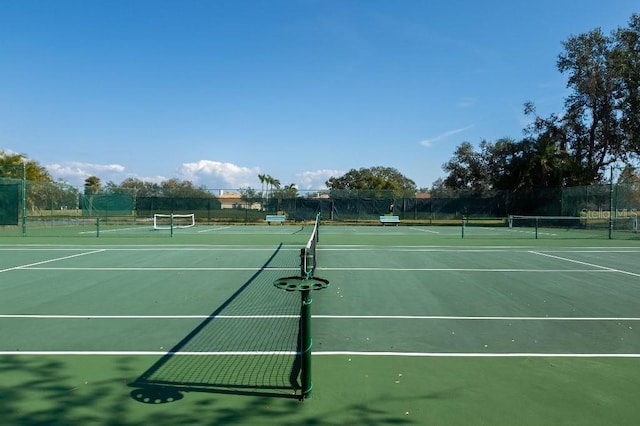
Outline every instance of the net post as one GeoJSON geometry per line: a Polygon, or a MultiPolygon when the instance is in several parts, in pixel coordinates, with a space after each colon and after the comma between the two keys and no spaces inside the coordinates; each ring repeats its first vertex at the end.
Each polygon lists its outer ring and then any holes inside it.
{"type": "Polygon", "coordinates": [[[311,332],[311,308],[312,300],[309,290],[303,290],[301,293],[302,302],[301,307],[301,321],[300,325],[301,341],[301,385],[302,389],[301,394],[301,399],[303,400],[309,397],[312,389],[311,360],[312,341],[311,332]]]}
{"type": "MultiPolygon", "coordinates": [[[[300,373],[301,383],[301,394],[300,399],[304,400],[310,395],[312,387],[311,364],[311,349],[312,345],[311,330],[311,307],[312,299],[310,294],[310,290],[301,290],[301,297],[300,339],[301,346],[300,361],[301,369],[300,373]]],[[[309,263],[311,254],[309,249],[303,248],[300,251],[301,267],[300,271],[302,280],[308,280],[310,274],[309,263]]]]}
{"type": "Polygon", "coordinates": [[[301,294],[301,302],[299,328],[299,344],[300,350],[297,354],[299,357],[301,389],[300,400],[303,401],[310,396],[312,388],[311,360],[312,354],[311,319],[311,306],[312,302],[311,291],[329,287],[329,281],[314,276],[316,265],[316,257],[315,255],[318,238],[318,222],[321,214],[318,214],[312,235],[305,247],[300,249],[300,276],[282,278],[274,282],[274,286],[290,291],[299,290],[301,294]]]}
{"type": "Polygon", "coordinates": [[[96,218],[96,237],[99,237],[100,235],[100,220],[99,216],[97,217],[96,218]]]}
{"type": "Polygon", "coordinates": [[[461,235],[462,239],[464,239],[465,233],[465,225],[466,217],[464,216],[462,216],[461,231],[461,235]]]}
{"type": "Polygon", "coordinates": [[[614,195],[613,172],[613,166],[611,166],[610,171],[610,177],[609,200],[609,220],[608,239],[612,240],[613,236],[614,224],[613,225],[614,201],[614,195]]]}
{"type": "Polygon", "coordinates": [[[538,237],[539,219],[539,218],[537,215],[535,218],[535,238],[537,241],[538,237]]]}
{"type": "Polygon", "coordinates": [[[300,249],[300,275],[302,278],[306,278],[307,264],[307,259],[306,250],[307,249],[304,248],[300,249]]]}
{"type": "Polygon", "coordinates": [[[170,218],[170,236],[173,237],[174,229],[174,215],[172,211],[170,218]]]}

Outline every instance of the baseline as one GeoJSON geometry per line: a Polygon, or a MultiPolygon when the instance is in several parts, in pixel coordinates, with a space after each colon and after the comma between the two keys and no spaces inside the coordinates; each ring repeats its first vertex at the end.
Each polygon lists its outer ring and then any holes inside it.
{"type": "Polygon", "coordinates": [[[637,277],[640,277],[640,274],[622,270],[608,267],[591,263],[568,258],[535,251],[528,251],[531,253],[536,255],[548,257],[568,262],[575,263],[596,268],[599,268],[606,271],[619,273],[637,277]]]}

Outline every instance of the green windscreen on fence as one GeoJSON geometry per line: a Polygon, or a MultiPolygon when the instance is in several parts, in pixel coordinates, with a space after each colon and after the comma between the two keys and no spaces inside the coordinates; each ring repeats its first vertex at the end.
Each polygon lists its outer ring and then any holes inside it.
{"type": "Polygon", "coordinates": [[[119,215],[123,216],[132,215],[133,213],[135,202],[133,195],[127,194],[93,194],[89,195],[83,195],[79,198],[83,216],[112,216],[119,215]]]}
{"type": "Polygon", "coordinates": [[[19,216],[19,184],[0,184],[0,225],[17,225],[19,216]]]}
{"type": "Polygon", "coordinates": [[[327,222],[377,224],[381,215],[395,215],[404,223],[431,225],[458,225],[463,217],[470,219],[505,219],[513,215],[525,216],[580,217],[601,220],[611,217],[636,217],[640,208],[640,184],[604,184],[574,187],[509,190],[487,190],[480,194],[467,190],[435,190],[428,192],[409,193],[390,190],[324,190],[286,192],[282,191],[256,192],[241,189],[205,190],[197,195],[191,190],[143,191],[132,188],[108,187],[90,191],[59,182],[28,181],[0,177],[0,225],[16,225],[24,214],[25,226],[62,225],[86,223],[81,219],[98,218],[105,223],[145,223],[152,220],[154,214],[194,214],[197,224],[228,223],[264,223],[267,214],[284,214],[288,223],[312,221],[319,212],[327,222]]]}

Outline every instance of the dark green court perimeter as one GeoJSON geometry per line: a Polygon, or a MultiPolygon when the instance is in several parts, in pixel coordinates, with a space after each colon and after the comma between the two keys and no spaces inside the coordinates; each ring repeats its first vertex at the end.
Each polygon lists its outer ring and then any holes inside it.
{"type": "MultiPolygon", "coordinates": [[[[314,294],[313,397],[303,402],[258,388],[238,393],[203,385],[188,392],[149,397],[146,404],[131,384],[161,360],[162,354],[182,342],[181,351],[216,351],[223,345],[244,345],[243,339],[220,342],[212,338],[230,328],[234,335],[245,331],[254,340],[273,332],[273,341],[284,330],[273,330],[274,319],[218,318],[191,335],[210,314],[262,315],[285,308],[271,298],[292,296],[270,287],[272,279],[296,272],[296,250],[306,242],[308,229],[297,227],[236,227],[197,233],[201,228],[170,237],[158,233],[142,238],[121,237],[5,238],[0,247],[0,306],[2,387],[0,417],[8,424],[338,424],[635,424],[640,411],[634,398],[640,381],[639,361],[640,245],[637,240],[491,238],[459,238],[457,230],[401,227],[322,227],[317,275],[331,280],[331,287],[314,294]],[[235,291],[248,282],[249,286],[228,303],[235,291]]],[[[219,355],[202,355],[193,370],[216,369],[219,355]]],[[[182,379],[192,372],[171,371],[182,379]]]]}

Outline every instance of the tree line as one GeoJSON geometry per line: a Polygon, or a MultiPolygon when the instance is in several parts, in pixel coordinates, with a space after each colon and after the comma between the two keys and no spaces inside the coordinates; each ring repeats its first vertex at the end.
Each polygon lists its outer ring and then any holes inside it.
{"type": "Polygon", "coordinates": [[[451,159],[442,166],[447,176],[434,182],[432,189],[434,193],[445,193],[452,190],[466,190],[476,194],[484,194],[493,190],[526,190],[542,188],[589,185],[606,181],[613,167],[621,169],[619,182],[638,183],[640,179],[633,165],[640,157],[640,15],[632,14],[627,27],[621,27],[606,36],[600,29],[569,37],[563,44],[563,51],[558,55],[557,70],[567,76],[567,86],[571,92],[565,99],[563,113],[544,117],[538,116],[533,102],[525,102],[524,113],[533,119],[521,139],[503,138],[494,142],[482,141],[477,151],[470,142],[464,142],[457,147],[451,159]]]}

